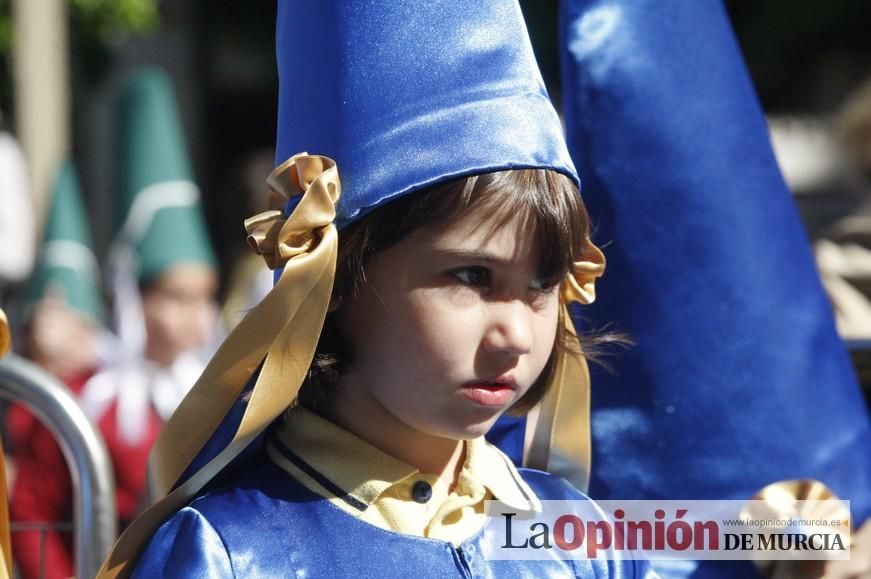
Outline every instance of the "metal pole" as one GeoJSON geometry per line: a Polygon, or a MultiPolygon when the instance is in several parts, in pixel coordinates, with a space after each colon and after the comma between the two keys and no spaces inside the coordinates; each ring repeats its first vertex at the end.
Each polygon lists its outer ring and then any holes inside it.
{"type": "Polygon", "coordinates": [[[103,441],[69,391],[54,377],[37,366],[15,355],[10,355],[0,361],[0,397],[23,403],[38,416],[54,435],[63,452],[70,470],[76,499],[74,505],[74,535],[76,576],[83,579],[95,576],[117,537],[114,482],[110,459],[103,441]]]}

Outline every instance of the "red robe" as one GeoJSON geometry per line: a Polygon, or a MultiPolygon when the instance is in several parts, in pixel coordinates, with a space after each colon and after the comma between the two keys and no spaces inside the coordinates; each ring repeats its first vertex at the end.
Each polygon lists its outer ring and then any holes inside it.
{"type": "MultiPolygon", "coordinates": [[[[43,536],[39,530],[15,529],[21,525],[48,524],[56,522],[70,522],[72,518],[71,486],[70,477],[64,457],[51,432],[23,405],[15,405],[8,410],[6,422],[10,437],[10,447],[16,459],[16,471],[10,499],[10,518],[13,528],[12,536],[13,558],[22,578],[27,579],[40,577],[40,544],[44,539],[44,576],[48,579],[72,576],[72,535],[71,531],[48,530],[43,536]]],[[[66,380],[65,384],[74,395],[78,394],[92,372],[66,380]]]]}
{"type": "MultiPolygon", "coordinates": [[[[11,518],[14,523],[37,523],[68,522],[72,520],[73,498],[70,477],[64,457],[50,432],[32,417],[30,436],[14,436],[19,443],[18,453],[18,472],[13,487],[11,505],[11,518]]],[[[128,444],[118,433],[115,408],[113,403],[97,422],[99,430],[104,439],[112,461],[116,485],[116,502],[120,530],[130,523],[146,504],[146,476],[148,455],[163,423],[154,410],[149,412],[145,436],[135,445],[128,444]]],[[[72,531],[48,530],[44,536],[44,578],[49,579],[71,577],[73,573],[72,550],[72,531]]],[[[40,532],[36,530],[13,532],[14,559],[23,579],[40,578],[40,532]]],[[[16,409],[10,419],[16,424],[28,424],[22,413],[30,416],[29,411],[16,409]]],[[[75,394],[79,394],[87,377],[67,384],[75,394]]]]}

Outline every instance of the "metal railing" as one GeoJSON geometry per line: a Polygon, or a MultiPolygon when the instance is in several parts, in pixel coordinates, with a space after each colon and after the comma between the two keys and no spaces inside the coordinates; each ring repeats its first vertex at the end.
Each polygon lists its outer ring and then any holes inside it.
{"type": "MultiPolygon", "coordinates": [[[[13,537],[20,534],[38,533],[38,548],[37,552],[38,560],[38,565],[35,577],[38,579],[46,579],[47,573],[47,558],[51,556],[47,546],[49,534],[74,537],[75,535],[72,521],[60,521],[30,522],[12,521],[11,526],[11,534],[13,537]]],[[[20,567],[18,573],[14,576],[19,577],[22,573],[20,567]]],[[[20,563],[20,559],[14,558],[14,563],[20,563]]]]}
{"type": "Polygon", "coordinates": [[[54,377],[37,366],[15,355],[10,355],[0,361],[0,398],[21,403],[28,407],[53,434],[63,453],[70,472],[74,494],[73,523],[74,560],[76,576],[82,579],[94,577],[117,536],[114,481],[110,459],[102,439],[90,422],[70,392],[54,377]]]}

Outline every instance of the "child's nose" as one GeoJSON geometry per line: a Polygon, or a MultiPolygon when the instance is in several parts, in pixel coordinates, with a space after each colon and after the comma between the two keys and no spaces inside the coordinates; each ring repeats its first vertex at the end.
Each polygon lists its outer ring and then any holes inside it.
{"type": "Polygon", "coordinates": [[[508,353],[515,356],[519,356],[530,352],[533,345],[533,336],[531,315],[526,304],[519,300],[512,300],[498,303],[491,303],[488,307],[490,311],[489,324],[485,334],[483,346],[486,351],[508,353]]]}

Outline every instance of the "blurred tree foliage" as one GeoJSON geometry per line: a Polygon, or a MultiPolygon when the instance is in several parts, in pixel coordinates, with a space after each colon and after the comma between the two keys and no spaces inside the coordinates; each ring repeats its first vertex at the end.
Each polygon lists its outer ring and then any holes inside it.
{"type": "MultiPolygon", "coordinates": [[[[95,78],[102,72],[110,57],[112,47],[133,35],[143,35],[151,33],[157,29],[159,22],[158,0],[67,0],[71,29],[71,48],[74,61],[73,66],[79,74],[90,80],[95,78]]],[[[12,0],[0,0],[0,108],[9,109],[12,104],[10,69],[9,65],[13,34],[12,15],[12,0]]]]}
{"type": "Polygon", "coordinates": [[[12,29],[10,9],[10,4],[11,0],[0,0],[0,55],[7,55],[11,45],[12,29]]]}
{"type": "MultiPolygon", "coordinates": [[[[157,0],[68,0],[70,15],[78,37],[90,43],[107,46],[122,40],[131,34],[148,33],[155,29],[159,21],[158,14],[157,0]]],[[[12,33],[11,10],[11,0],[0,0],[0,54],[7,55],[11,47],[12,33]]]]}

